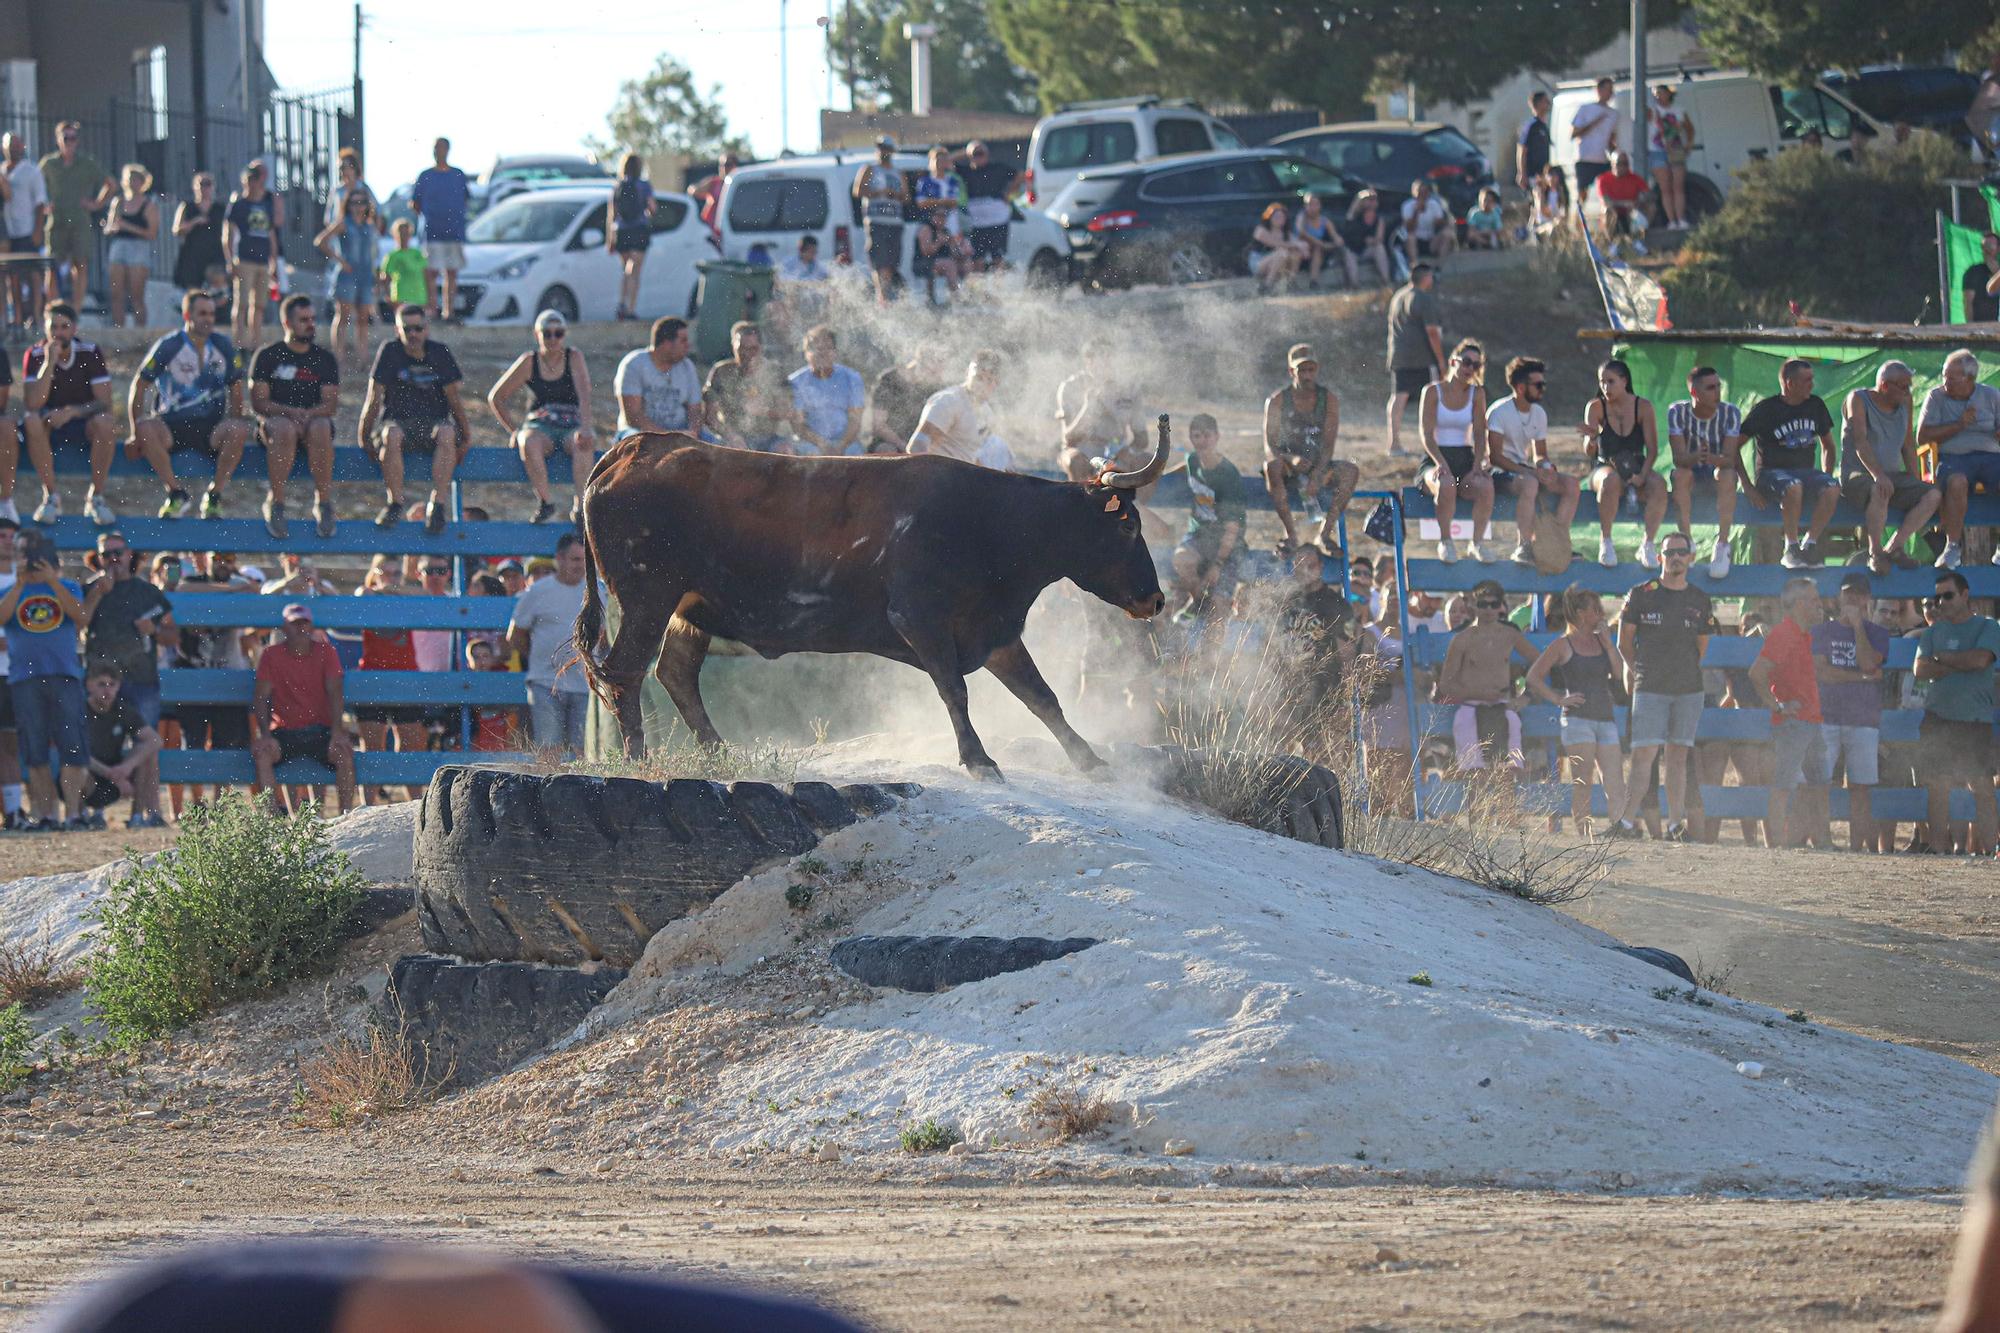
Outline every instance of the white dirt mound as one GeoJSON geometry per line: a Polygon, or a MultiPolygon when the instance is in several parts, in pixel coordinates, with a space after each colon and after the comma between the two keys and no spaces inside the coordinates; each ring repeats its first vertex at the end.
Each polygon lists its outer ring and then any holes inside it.
{"type": "Polygon", "coordinates": [[[791,866],[747,878],[703,913],[657,935],[640,966],[593,1017],[563,1072],[622,1101],[628,1143],[734,1149],[894,1148],[900,1129],[932,1117],[982,1146],[1046,1138],[1027,1109],[1039,1088],[1075,1088],[1115,1110],[1099,1142],[1114,1150],[1299,1166],[1365,1163],[1423,1180],[1539,1186],[1776,1192],[1955,1188],[1997,1087],[1994,1078],[1944,1057],[1791,1020],[1766,1007],[1692,991],[1666,972],[1612,950],[1613,939],[1558,912],[1407,867],[1316,849],[1175,807],[1134,791],[1016,770],[1012,786],[976,786],[934,769],[913,806],[836,834],[812,854],[827,866],[814,902],[787,906],[791,866]],[[1093,936],[1104,942],[1077,955],[932,996],[825,980],[827,946],[856,934],[1093,936]]]}

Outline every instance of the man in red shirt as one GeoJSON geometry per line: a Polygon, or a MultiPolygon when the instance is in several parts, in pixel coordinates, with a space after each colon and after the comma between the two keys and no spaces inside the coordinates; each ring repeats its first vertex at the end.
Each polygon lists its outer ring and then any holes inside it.
{"type": "Polygon", "coordinates": [[[1792,846],[1808,840],[1821,849],[1831,849],[1828,809],[1829,767],[1822,722],[1816,664],[1812,655],[1811,631],[1825,618],[1817,585],[1801,577],[1787,582],[1781,600],[1784,618],[1765,635],[1761,653],[1748,672],[1751,680],[1772,702],[1773,775],[1770,782],[1764,841],[1767,847],[1792,846]],[[1794,816],[1788,830],[1787,814],[1794,816]]]}
{"type": "Polygon", "coordinates": [[[277,765],[295,759],[308,759],[332,768],[336,777],[340,812],[345,813],[355,804],[356,784],[352,749],[341,723],[343,712],[343,670],[333,645],[315,636],[312,612],[303,603],[291,603],[283,608],[283,639],[265,649],[257,665],[252,711],[255,734],[252,749],[257,774],[253,794],[270,791],[273,807],[283,809],[274,771],[277,765]]]}
{"type": "Polygon", "coordinates": [[[1631,170],[1629,157],[1622,152],[1613,152],[1611,159],[1611,169],[1597,178],[1595,188],[1601,204],[1600,227],[1600,242],[1607,258],[1614,258],[1622,241],[1629,240],[1635,253],[1644,257],[1648,252],[1643,237],[1647,227],[1646,211],[1639,205],[1649,189],[1646,178],[1631,170]]]}

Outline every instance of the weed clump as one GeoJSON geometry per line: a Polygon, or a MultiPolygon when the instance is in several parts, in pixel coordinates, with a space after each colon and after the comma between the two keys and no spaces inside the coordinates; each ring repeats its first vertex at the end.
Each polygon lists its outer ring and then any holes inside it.
{"type": "Polygon", "coordinates": [[[1030,1121],[1048,1130],[1060,1142],[1096,1132],[1109,1122],[1114,1112],[1113,1103],[1078,1086],[1043,1085],[1031,1097],[1027,1108],[1030,1121]]]}
{"type": "Polygon", "coordinates": [[[47,939],[32,943],[0,942],[0,1006],[17,1005],[27,1008],[37,1008],[73,990],[83,982],[83,971],[78,965],[63,962],[59,953],[47,939]]]}
{"type": "Polygon", "coordinates": [[[114,883],[94,913],[96,926],[86,982],[91,1002],[118,1043],[127,1047],[178,1028],[222,1004],[264,993],[324,970],[340,947],[363,890],[363,879],[329,843],[326,824],[311,807],[292,817],[274,814],[243,796],[231,795],[191,808],[182,822],[176,845],[114,883]]]}
{"type": "Polygon", "coordinates": [[[33,1033],[26,1020],[22,1004],[12,1003],[0,1009],[0,1093],[9,1092],[23,1084],[33,1069],[31,1054],[33,1033]]]}
{"type": "Polygon", "coordinates": [[[927,1118],[920,1123],[903,1128],[900,1134],[900,1142],[904,1151],[915,1154],[943,1152],[962,1141],[962,1135],[956,1127],[939,1121],[934,1118],[927,1118]]]}
{"type": "Polygon", "coordinates": [[[337,1034],[318,1055],[300,1065],[293,1101],[295,1110],[332,1128],[342,1128],[364,1117],[406,1111],[433,1099],[450,1078],[452,1070],[430,1071],[403,1028],[392,1031],[372,1023],[363,1039],[337,1034]]]}

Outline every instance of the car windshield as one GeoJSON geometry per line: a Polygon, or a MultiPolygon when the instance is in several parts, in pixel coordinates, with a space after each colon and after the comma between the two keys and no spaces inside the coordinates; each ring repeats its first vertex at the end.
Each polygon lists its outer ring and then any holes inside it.
{"type": "Polygon", "coordinates": [[[1467,161],[1480,157],[1479,149],[1457,129],[1447,126],[1426,133],[1421,137],[1426,147],[1438,161],[1467,161]]]}
{"type": "Polygon", "coordinates": [[[608,178],[609,174],[602,165],[579,159],[569,162],[531,163],[515,164],[498,169],[494,174],[494,180],[512,180],[529,181],[608,178]]]}
{"type": "Polygon", "coordinates": [[[484,214],[471,224],[466,233],[468,242],[478,244],[542,244],[559,240],[577,216],[579,206],[576,202],[547,201],[523,199],[506,203],[484,214]]]}
{"type": "Polygon", "coordinates": [[[1340,173],[1300,158],[1274,158],[1269,162],[1283,188],[1289,191],[1307,192],[1344,198],[1348,193],[1347,181],[1340,173]]]}

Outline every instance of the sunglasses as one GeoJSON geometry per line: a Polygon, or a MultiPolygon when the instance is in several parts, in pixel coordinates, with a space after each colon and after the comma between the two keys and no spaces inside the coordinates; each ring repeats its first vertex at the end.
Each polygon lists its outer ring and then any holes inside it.
{"type": "Polygon", "coordinates": [[[562,340],[566,335],[566,329],[560,326],[549,326],[542,330],[542,336],[550,340],[562,340]]]}
{"type": "Polygon", "coordinates": [[[1955,590],[1945,592],[1937,593],[1932,600],[1934,604],[1939,604],[1954,601],[1958,599],[1958,594],[1955,590]]]}
{"type": "Polygon", "coordinates": [[[1541,379],[1535,379],[1526,382],[1526,387],[1533,389],[1541,389],[1545,388],[1546,381],[1541,379]]]}
{"type": "Polygon", "coordinates": [[[1504,602],[1500,600],[1495,600],[1479,599],[1473,604],[1480,609],[1499,609],[1504,606],[1504,602]]]}
{"type": "Polygon", "coordinates": [[[452,572],[450,566],[423,566],[422,573],[426,576],[449,576],[452,572]]]}
{"type": "Polygon", "coordinates": [[[1663,557],[1687,559],[1691,557],[1691,548],[1681,547],[1667,547],[1662,549],[1663,557]]]}
{"type": "Polygon", "coordinates": [[[1453,359],[1459,364],[1467,368],[1479,368],[1483,365],[1483,361],[1478,358],[1467,358],[1462,357],[1453,359]]]}

